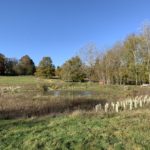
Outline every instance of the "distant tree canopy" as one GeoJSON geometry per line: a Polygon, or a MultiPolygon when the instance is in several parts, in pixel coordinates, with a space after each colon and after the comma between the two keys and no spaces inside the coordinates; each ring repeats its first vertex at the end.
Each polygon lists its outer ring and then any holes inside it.
{"type": "Polygon", "coordinates": [[[62,67],[61,70],[61,78],[66,81],[84,81],[85,75],[84,71],[83,70],[83,65],[81,59],[77,56],[72,58],[66,62],[65,63],[62,67]]]}
{"type": "Polygon", "coordinates": [[[145,37],[142,35],[144,34],[140,35],[130,34],[123,42],[117,43],[111,48],[106,51],[105,54],[101,55],[94,55],[98,57],[93,61],[93,65],[86,65],[87,74],[86,72],[86,74],[89,79],[98,81],[102,81],[106,84],[135,84],[150,83],[150,49],[146,43],[145,37]]]}
{"type": "Polygon", "coordinates": [[[36,67],[35,69],[35,65],[32,59],[27,55],[23,56],[19,61],[17,59],[13,58],[8,58],[6,57],[2,54],[0,54],[0,75],[33,75],[35,71],[36,67]]]}
{"type": "Polygon", "coordinates": [[[5,56],[4,55],[0,53],[0,75],[4,75],[5,69],[5,56]]]}
{"type": "Polygon", "coordinates": [[[141,30],[140,34],[131,34],[126,37],[123,41],[115,43],[111,48],[105,50],[102,54],[94,44],[87,44],[85,47],[81,48],[79,56],[73,57],[67,61],[61,66],[55,70],[51,57],[44,57],[36,68],[33,61],[28,55],[23,56],[19,61],[15,59],[5,57],[4,55],[0,53],[0,75],[32,75],[35,73],[36,76],[46,78],[53,78],[51,77],[56,76],[66,81],[83,81],[85,78],[91,81],[99,81],[106,84],[137,84],[135,85],[146,83],[150,83],[150,23],[144,25],[141,30]]]}
{"type": "Polygon", "coordinates": [[[18,64],[17,64],[15,69],[18,75],[33,75],[35,71],[35,65],[32,59],[27,55],[24,56],[19,60],[18,64]]]}
{"type": "Polygon", "coordinates": [[[56,70],[55,71],[55,75],[60,78],[61,76],[61,70],[62,70],[60,66],[57,66],[56,70]]]}
{"type": "Polygon", "coordinates": [[[55,74],[55,67],[52,62],[52,59],[49,57],[43,57],[43,58],[40,62],[37,68],[35,75],[40,77],[47,78],[52,78],[55,74]]]}
{"type": "Polygon", "coordinates": [[[18,60],[11,58],[5,58],[5,75],[17,75],[16,67],[18,63],[18,60]]]}

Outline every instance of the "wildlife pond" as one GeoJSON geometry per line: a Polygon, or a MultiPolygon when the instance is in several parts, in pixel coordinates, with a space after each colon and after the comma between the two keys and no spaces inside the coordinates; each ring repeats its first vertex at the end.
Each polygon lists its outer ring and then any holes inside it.
{"type": "Polygon", "coordinates": [[[59,97],[63,96],[61,97],[68,96],[66,97],[70,96],[75,97],[73,98],[78,97],[90,97],[97,96],[101,93],[97,91],[86,91],[72,90],[52,90],[47,92],[44,94],[51,96],[59,97]]]}

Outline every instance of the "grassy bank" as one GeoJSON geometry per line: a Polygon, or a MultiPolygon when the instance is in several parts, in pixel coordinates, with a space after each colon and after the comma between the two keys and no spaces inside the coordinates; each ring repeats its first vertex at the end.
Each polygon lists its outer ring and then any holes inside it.
{"type": "Polygon", "coordinates": [[[42,150],[51,150],[71,150],[113,150],[111,149],[120,150],[124,149],[129,150],[146,150],[150,149],[150,125],[150,112],[149,108],[144,110],[141,110],[129,112],[124,112],[120,114],[111,115],[107,115],[97,114],[90,112],[82,113],[84,112],[75,112],[69,115],[65,116],[52,117],[34,118],[30,119],[8,120],[0,120],[0,149],[15,150],[24,150],[22,149],[35,150],[37,149],[42,150]]]}

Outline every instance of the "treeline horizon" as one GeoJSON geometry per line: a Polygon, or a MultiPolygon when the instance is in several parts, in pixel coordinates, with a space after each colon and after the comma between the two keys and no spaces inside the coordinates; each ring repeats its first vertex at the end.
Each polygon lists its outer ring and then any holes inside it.
{"type": "Polygon", "coordinates": [[[82,48],[79,55],[73,57],[66,61],[62,66],[55,68],[51,57],[43,57],[38,66],[36,66],[32,59],[27,55],[21,57],[19,60],[5,57],[3,54],[0,54],[0,75],[33,75],[44,78],[52,78],[56,76],[61,79],[67,81],[83,81],[87,80],[94,81],[99,81],[103,84],[137,84],[135,85],[146,83],[150,83],[150,24],[145,24],[142,28],[141,32],[136,34],[131,34],[124,39],[124,40],[120,42],[116,42],[111,48],[106,50],[103,54],[99,52],[98,48],[93,44],[89,44],[82,48]]]}

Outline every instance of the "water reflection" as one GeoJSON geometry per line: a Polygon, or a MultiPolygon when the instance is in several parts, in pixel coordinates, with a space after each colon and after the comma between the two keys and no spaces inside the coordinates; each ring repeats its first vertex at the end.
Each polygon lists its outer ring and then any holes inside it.
{"type": "Polygon", "coordinates": [[[98,95],[98,92],[92,91],[78,91],[64,90],[56,90],[52,91],[49,91],[45,94],[47,95],[56,96],[54,97],[63,96],[68,96],[83,97],[89,97],[93,96],[98,95]]]}

